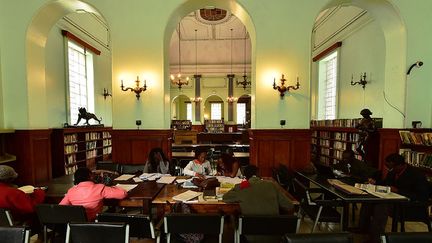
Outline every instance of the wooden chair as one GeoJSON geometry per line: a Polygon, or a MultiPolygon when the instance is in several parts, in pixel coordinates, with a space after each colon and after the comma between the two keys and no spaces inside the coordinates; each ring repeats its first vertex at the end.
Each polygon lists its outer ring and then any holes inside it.
{"type": "Polygon", "coordinates": [[[96,162],[96,170],[106,170],[114,172],[118,172],[120,171],[120,167],[119,164],[115,163],[114,163],[111,161],[100,161],[96,162]]]}
{"type": "Polygon", "coordinates": [[[52,229],[53,238],[55,238],[55,233],[63,231],[64,233],[67,223],[72,222],[86,222],[87,220],[86,214],[85,210],[83,206],[60,205],[54,204],[40,204],[36,206],[36,211],[41,224],[43,225],[44,241],[46,243],[48,238],[48,228],[52,229]]]}
{"type": "Polygon", "coordinates": [[[240,243],[241,236],[258,236],[278,236],[280,240],[282,236],[288,233],[296,233],[298,230],[300,218],[294,215],[255,215],[254,216],[250,215],[246,216],[244,215],[239,217],[238,226],[235,232],[235,242],[240,243]]]}
{"type": "Polygon", "coordinates": [[[150,218],[151,217],[147,215],[137,214],[132,215],[115,213],[101,213],[97,215],[97,222],[112,222],[125,223],[129,225],[129,237],[145,238],[149,238],[154,239],[158,242],[160,241],[159,234],[155,230],[155,228],[150,218]]]}
{"type": "Polygon", "coordinates": [[[129,225],[122,223],[97,223],[93,222],[91,223],[70,223],[67,225],[66,238],[66,243],[80,243],[78,242],[87,243],[119,243],[123,242],[125,243],[129,243],[129,225]]]}
{"type": "Polygon", "coordinates": [[[432,233],[430,232],[402,232],[398,233],[386,233],[382,236],[381,237],[382,243],[405,243],[409,242],[422,243],[431,243],[432,241],[432,233]]]}
{"type": "Polygon", "coordinates": [[[26,227],[0,227],[0,242],[5,243],[27,243],[29,242],[30,234],[30,230],[25,228],[26,227]]]}
{"type": "Polygon", "coordinates": [[[353,241],[353,237],[351,234],[347,233],[317,233],[313,234],[289,234],[285,235],[284,240],[283,242],[290,243],[317,243],[315,242],[324,243],[352,243],[353,241]]]}
{"type": "Polygon", "coordinates": [[[222,242],[222,238],[224,222],[224,217],[220,215],[216,214],[205,214],[175,213],[171,213],[164,216],[164,231],[167,235],[167,243],[170,243],[172,234],[177,234],[196,233],[203,234],[206,236],[214,235],[212,236],[218,236],[220,243],[222,242]]]}
{"type": "Polygon", "coordinates": [[[13,225],[12,215],[11,215],[9,210],[1,208],[0,209],[0,226],[3,227],[13,226],[14,224],[13,225]]]}
{"type": "Polygon", "coordinates": [[[145,164],[121,164],[120,167],[120,173],[123,174],[135,174],[139,172],[143,172],[145,164]]]}

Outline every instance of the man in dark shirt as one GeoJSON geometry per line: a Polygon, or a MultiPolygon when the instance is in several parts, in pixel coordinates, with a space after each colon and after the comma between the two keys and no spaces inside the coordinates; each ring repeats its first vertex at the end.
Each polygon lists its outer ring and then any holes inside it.
{"type": "Polygon", "coordinates": [[[379,171],[376,169],[367,165],[366,162],[356,159],[354,151],[349,149],[345,149],[342,154],[342,159],[339,163],[334,165],[333,169],[341,171],[345,174],[350,176],[357,181],[364,183],[369,179],[367,178],[372,178],[377,179],[377,176],[379,176],[379,171]]]}
{"type": "MultiPolygon", "coordinates": [[[[386,165],[388,172],[386,176],[382,182],[376,183],[391,187],[391,191],[404,196],[410,199],[410,201],[427,201],[429,194],[429,190],[427,181],[425,175],[415,168],[405,163],[404,157],[396,153],[386,156],[386,165]]],[[[369,205],[364,203],[360,212],[360,227],[364,227],[369,226],[369,230],[370,242],[379,242],[379,236],[384,232],[388,216],[392,209],[391,205],[385,204],[369,205]]],[[[370,182],[375,182],[372,178],[370,182]]]]}

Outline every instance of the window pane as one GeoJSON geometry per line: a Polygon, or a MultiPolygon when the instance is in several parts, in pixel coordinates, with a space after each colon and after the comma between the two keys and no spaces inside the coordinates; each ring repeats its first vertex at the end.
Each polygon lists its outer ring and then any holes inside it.
{"type": "Polygon", "coordinates": [[[192,104],[190,103],[186,103],[187,118],[185,119],[192,121],[192,104]]]}
{"type": "Polygon", "coordinates": [[[211,103],[211,119],[214,120],[221,120],[222,118],[222,104],[220,103],[211,103]]]}
{"type": "Polygon", "coordinates": [[[318,119],[336,119],[336,111],[337,77],[337,66],[338,62],[337,57],[337,52],[335,52],[319,62],[319,72],[318,107],[318,119]]]}
{"type": "Polygon", "coordinates": [[[237,124],[245,124],[246,122],[246,103],[237,103],[237,124]]]}

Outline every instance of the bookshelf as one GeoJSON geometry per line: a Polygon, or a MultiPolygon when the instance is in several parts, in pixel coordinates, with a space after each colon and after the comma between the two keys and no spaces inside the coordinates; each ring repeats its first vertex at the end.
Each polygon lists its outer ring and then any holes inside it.
{"type": "Polygon", "coordinates": [[[52,136],[52,173],[53,177],[57,177],[74,173],[78,167],[87,167],[94,170],[97,161],[109,160],[111,157],[112,148],[111,135],[112,128],[108,127],[89,127],[87,128],[75,128],[53,129],[52,136]]]}
{"type": "Polygon", "coordinates": [[[208,133],[223,133],[225,129],[224,120],[205,120],[205,127],[208,133]]]}
{"type": "Polygon", "coordinates": [[[413,166],[418,167],[426,171],[428,175],[432,175],[432,129],[406,129],[402,130],[399,130],[400,142],[399,153],[403,155],[407,163],[413,166]]]}
{"type": "Polygon", "coordinates": [[[192,122],[189,120],[171,120],[171,128],[175,130],[191,130],[192,126],[192,122]]]}
{"type": "MultiPolygon", "coordinates": [[[[342,152],[347,149],[353,150],[357,159],[362,160],[363,158],[356,151],[356,144],[359,138],[358,129],[355,128],[359,123],[361,119],[347,119],[327,120],[311,121],[311,157],[312,161],[320,163],[324,165],[329,166],[336,164],[342,159],[342,152]]],[[[366,154],[364,160],[368,162],[371,166],[378,167],[379,147],[379,137],[378,132],[370,135],[367,142],[365,145],[366,154]]],[[[382,127],[382,119],[379,118],[374,119],[376,127],[382,127]]]]}

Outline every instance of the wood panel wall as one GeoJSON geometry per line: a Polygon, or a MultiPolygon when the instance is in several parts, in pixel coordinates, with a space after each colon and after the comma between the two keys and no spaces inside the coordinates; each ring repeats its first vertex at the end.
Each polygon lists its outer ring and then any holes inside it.
{"type": "Polygon", "coordinates": [[[52,178],[51,169],[51,129],[39,130],[16,130],[15,133],[10,135],[11,141],[8,145],[8,151],[17,156],[17,160],[11,164],[16,170],[19,175],[16,181],[16,183],[20,185],[27,184],[37,185],[48,181],[52,178]]]}
{"type": "Polygon", "coordinates": [[[276,167],[280,164],[286,165],[291,170],[302,170],[310,164],[311,131],[308,129],[264,129],[260,130],[256,129],[249,129],[250,153],[250,163],[258,167],[261,176],[272,176],[272,168],[276,167]]]}
{"type": "Polygon", "coordinates": [[[112,158],[113,162],[117,163],[126,164],[142,164],[146,162],[149,153],[152,148],[159,147],[165,152],[166,156],[170,158],[171,154],[172,130],[169,129],[165,130],[115,130],[115,128],[112,132],[112,158]]]}

